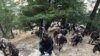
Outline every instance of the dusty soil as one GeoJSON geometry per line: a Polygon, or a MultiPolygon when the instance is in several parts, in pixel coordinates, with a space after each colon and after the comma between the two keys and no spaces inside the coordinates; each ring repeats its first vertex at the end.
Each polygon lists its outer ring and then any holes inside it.
{"type": "MultiPolygon", "coordinates": [[[[71,46],[71,44],[70,40],[73,36],[72,37],[71,33],[68,33],[66,36],[67,40],[68,38],[68,43],[64,45],[61,51],[59,53],[56,47],[54,50],[52,56],[100,56],[100,52],[93,53],[92,50],[94,46],[89,44],[88,45],[89,37],[90,36],[85,36],[82,43],[78,44],[78,46],[74,47],[71,46]]],[[[16,45],[16,46],[20,51],[19,56],[39,56],[40,54],[39,50],[38,52],[39,44],[38,46],[39,42],[39,38],[34,35],[35,34],[31,35],[29,30],[27,33],[22,33],[18,35],[13,39],[10,39],[11,42],[15,45],[16,45]]],[[[47,56],[49,55],[44,55],[47,56]]]]}

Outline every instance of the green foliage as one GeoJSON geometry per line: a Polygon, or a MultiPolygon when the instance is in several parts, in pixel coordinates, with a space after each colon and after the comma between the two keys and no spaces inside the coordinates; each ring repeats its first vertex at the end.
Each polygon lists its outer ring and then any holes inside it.
{"type": "Polygon", "coordinates": [[[22,9],[22,13],[26,16],[28,16],[28,17],[36,15],[36,14],[45,12],[46,9],[47,11],[47,7],[44,5],[34,5],[30,6],[22,7],[25,9],[22,9]]]}
{"type": "Polygon", "coordinates": [[[84,3],[77,0],[72,0],[74,1],[70,0],[43,0],[45,1],[41,0],[39,0],[33,1],[31,0],[27,2],[30,4],[21,8],[22,14],[21,16],[20,14],[20,18],[23,16],[24,17],[23,20],[21,19],[18,20],[22,23],[19,24],[25,25],[26,28],[28,22],[29,25],[31,21],[31,23],[37,22],[38,23],[39,23],[39,19],[43,19],[47,21],[45,22],[48,22],[54,19],[61,19],[62,18],[66,20],[66,22],[75,23],[80,22],[84,23],[85,20],[86,22],[87,16],[85,11],[85,7],[84,3]],[[25,19],[26,21],[24,21],[25,19]],[[25,22],[27,21],[27,23],[25,22]]]}
{"type": "MultiPolygon", "coordinates": [[[[1,27],[0,30],[2,31],[3,35],[3,36],[7,37],[8,36],[10,31],[11,31],[14,26],[14,22],[13,24],[14,19],[15,15],[14,17],[13,11],[12,11],[10,6],[7,6],[8,1],[4,0],[0,0],[0,23],[1,27]],[[1,28],[2,28],[2,29],[1,30],[1,28]]],[[[10,1],[11,0],[9,0],[9,1],[10,1]]]]}
{"type": "Polygon", "coordinates": [[[99,30],[100,28],[100,9],[99,11],[95,17],[95,19],[94,19],[92,24],[99,30]]]}

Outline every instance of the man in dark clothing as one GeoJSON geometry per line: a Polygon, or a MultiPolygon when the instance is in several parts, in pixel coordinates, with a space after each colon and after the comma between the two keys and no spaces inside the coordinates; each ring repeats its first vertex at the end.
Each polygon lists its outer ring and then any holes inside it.
{"type": "Polygon", "coordinates": [[[58,47],[59,47],[59,51],[60,51],[65,43],[67,43],[67,40],[65,36],[61,33],[60,33],[55,37],[55,41],[58,47]]]}
{"type": "Polygon", "coordinates": [[[19,51],[11,42],[5,41],[7,39],[4,39],[0,40],[0,49],[2,52],[3,50],[4,56],[18,56],[19,52],[19,51]]]}
{"type": "Polygon", "coordinates": [[[44,52],[46,52],[51,56],[53,48],[53,41],[50,37],[49,38],[46,34],[40,42],[40,48],[39,49],[41,53],[41,56],[45,54],[44,52]]]}
{"type": "Polygon", "coordinates": [[[97,52],[95,51],[100,51],[100,43],[98,44],[96,44],[93,49],[93,53],[97,52]]]}
{"type": "Polygon", "coordinates": [[[99,36],[100,36],[99,33],[100,32],[94,31],[91,33],[91,39],[89,40],[89,44],[93,44],[94,41],[98,40],[99,36]]]}
{"type": "Polygon", "coordinates": [[[82,36],[81,33],[79,33],[75,35],[71,40],[72,44],[73,42],[72,46],[78,46],[76,45],[80,42],[81,44],[82,40],[82,36]]]}

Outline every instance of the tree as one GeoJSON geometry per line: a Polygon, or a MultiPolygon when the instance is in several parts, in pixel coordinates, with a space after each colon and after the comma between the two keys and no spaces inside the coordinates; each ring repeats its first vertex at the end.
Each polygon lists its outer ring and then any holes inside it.
{"type": "Polygon", "coordinates": [[[87,27],[86,27],[88,31],[89,29],[90,33],[92,31],[97,30],[98,26],[95,26],[97,23],[95,20],[96,11],[98,10],[98,7],[100,3],[100,0],[97,0],[95,4],[94,8],[91,14],[90,15],[90,20],[87,24],[87,27]],[[95,21],[95,25],[94,24],[95,21]]]}
{"type": "Polygon", "coordinates": [[[90,19],[93,20],[96,14],[96,12],[98,9],[99,3],[100,5],[100,0],[97,0],[93,10],[90,16],[90,19]]]}
{"type": "MultiPolygon", "coordinates": [[[[11,4],[7,3],[10,2],[10,0],[8,1],[7,0],[0,0],[0,29],[2,31],[4,37],[8,37],[9,33],[11,32],[12,33],[12,29],[14,27],[13,21],[15,16],[14,15],[12,9],[11,9],[12,7],[10,7],[11,4]]],[[[13,37],[15,37],[13,36],[13,37]]],[[[13,35],[13,34],[12,34],[13,35]]]]}
{"type": "Polygon", "coordinates": [[[84,3],[79,1],[80,0],[72,0],[74,1],[68,0],[46,0],[44,1],[40,0],[32,1],[34,0],[29,0],[28,3],[28,5],[21,8],[21,12],[22,12],[20,16],[20,18],[23,18],[18,20],[22,23],[19,23],[26,26],[22,28],[28,27],[27,26],[28,23],[29,25],[31,20],[31,23],[34,23],[34,21],[39,23],[39,21],[37,20],[43,19],[47,22],[51,21],[53,19],[61,19],[61,18],[65,19],[66,22],[69,22],[73,20],[72,24],[73,22],[77,23],[76,22],[84,20],[85,16],[86,18],[85,11],[84,3]],[[26,24],[24,21],[22,20],[26,20],[26,24]]]}

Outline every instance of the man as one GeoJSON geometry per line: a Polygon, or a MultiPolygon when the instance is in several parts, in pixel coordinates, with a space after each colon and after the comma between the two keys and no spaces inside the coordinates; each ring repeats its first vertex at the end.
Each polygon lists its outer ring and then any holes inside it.
{"type": "Polygon", "coordinates": [[[11,43],[6,39],[4,38],[0,38],[0,50],[2,50],[5,56],[18,56],[19,52],[19,50],[11,43]]]}
{"type": "Polygon", "coordinates": [[[55,38],[56,44],[59,48],[59,52],[61,50],[65,42],[66,44],[67,42],[67,40],[65,36],[61,33],[57,34],[57,36],[55,38]]]}
{"type": "Polygon", "coordinates": [[[53,41],[46,33],[43,37],[43,38],[40,42],[40,48],[39,49],[41,53],[41,56],[46,54],[45,53],[46,51],[49,55],[50,56],[51,56],[53,48],[53,41]]]}
{"type": "Polygon", "coordinates": [[[74,36],[71,40],[72,44],[72,46],[78,46],[76,45],[80,42],[81,43],[83,39],[82,40],[82,36],[81,33],[78,33],[75,35],[74,36]]]}
{"type": "Polygon", "coordinates": [[[89,44],[93,44],[94,42],[94,41],[98,40],[99,36],[100,36],[98,31],[94,31],[91,33],[91,37],[90,35],[91,39],[89,40],[89,44]]]}
{"type": "Polygon", "coordinates": [[[100,38],[94,46],[93,48],[93,52],[94,54],[97,50],[98,51],[100,52],[100,38]]]}

